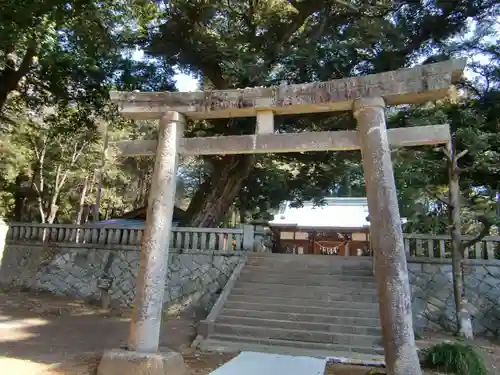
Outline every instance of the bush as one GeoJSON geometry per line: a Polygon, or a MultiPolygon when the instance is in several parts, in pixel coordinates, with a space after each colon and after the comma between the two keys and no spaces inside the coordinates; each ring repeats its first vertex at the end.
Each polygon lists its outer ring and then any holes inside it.
{"type": "Polygon", "coordinates": [[[481,356],[476,351],[473,346],[455,343],[443,343],[434,346],[426,350],[423,354],[421,363],[424,368],[435,369],[439,371],[461,375],[488,375],[488,371],[481,356]]]}
{"type": "Polygon", "coordinates": [[[386,374],[385,372],[381,372],[384,370],[376,369],[371,369],[373,370],[369,370],[365,375],[384,375],[386,374]]]}

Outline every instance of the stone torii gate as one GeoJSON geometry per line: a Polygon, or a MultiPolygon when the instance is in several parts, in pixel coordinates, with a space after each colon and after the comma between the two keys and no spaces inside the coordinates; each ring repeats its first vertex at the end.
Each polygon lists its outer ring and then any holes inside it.
{"type": "Polygon", "coordinates": [[[448,61],[378,74],[337,80],[284,86],[190,92],[113,92],[110,99],[118,105],[123,116],[134,119],[159,119],[159,141],[135,141],[119,142],[114,144],[124,156],[156,155],[147,213],[146,228],[142,244],[138,280],[130,333],[128,351],[113,351],[106,354],[99,368],[99,375],[143,373],[145,367],[157,369],[147,374],[179,374],[183,368],[182,357],[173,353],[158,353],[162,306],[168,259],[168,248],[176,186],[176,175],[179,155],[203,155],[321,151],[361,150],[371,222],[370,228],[386,361],[388,374],[407,375],[420,375],[413,329],[410,292],[401,225],[390,153],[390,145],[395,147],[449,143],[450,133],[447,125],[424,126],[386,130],[385,107],[389,105],[416,104],[445,97],[451,85],[460,78],[465,67],[465,60],[448,61]],[[357,131],[308,132],[275,134],[274,115],[281,115],[341,111],[352,110],[357,121],[357,131]],[[243,117],[256,117],[256,133],[251,135],[182,138],[186,117],[194,120],[243,117]]]}

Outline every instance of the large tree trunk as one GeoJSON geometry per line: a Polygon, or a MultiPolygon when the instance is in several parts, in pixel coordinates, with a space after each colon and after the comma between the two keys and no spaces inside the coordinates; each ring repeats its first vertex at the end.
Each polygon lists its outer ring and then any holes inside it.
{"type": "Polygon", "coordinates": [[[213,170],[208,180],[201,184],[200,187],[191,201],[181,225],[188,225],[196,227],[218,227],[223,220],[232,204],[240,191],[243,181],[247,178],[253,167],[254,157],[250,155],[232,155],[223,157],[215,161],[213,170]]]}
{"type": "Polygon", "coordinates": [[[37,50],[37,46],[34,40],[31,40],[19,64],[17,64],[17,60],[22,56],[17,56],[14,52],[15,49],[13,45],[3,51],[5,55],[5,67],[0,72],[0,114],[4,107],[10,93],[18,88],[19,83],[24,76],[28,73],[31,68],[33,60],[36,55],[37,50]]]}
{"type": "Polygon", "coordinates": [[[453,284],[455,301],[456,313],[457,333],[462,336],[469,339],[473,339],[473,333],[470,314],[467,309],[468,305],[465,292],[464,274],[463,269],[464,265],[463,258],[464,257],[462,244],[461,233],[460,198],[460,187],[459,182],[460,176],[457,163],[457,159],[452,150],[449,162],[449,205],[451,223],[450,227],[452,258],[453,284]]]}

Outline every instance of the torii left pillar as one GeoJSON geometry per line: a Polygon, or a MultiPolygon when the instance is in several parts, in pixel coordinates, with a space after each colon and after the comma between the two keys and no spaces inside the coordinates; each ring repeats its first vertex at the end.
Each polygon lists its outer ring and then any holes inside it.
{"type": "Polygon", "coordinates": [[[166,278],[168,269],[169,243],[174,208],[179,147],[185,124],[185,118],[181,113],[171,111],[164,113],[160,120],[157,151],[147,208],[146,226],[141,246],[139,271],[137,279],[136,292],[131,322],[128,350],[117,349],[105,353],[98,369],[98,375],[182,375],[186,374],[186,368],[181,354],[168,350],[159,352],[160,333],[166,278]]]}

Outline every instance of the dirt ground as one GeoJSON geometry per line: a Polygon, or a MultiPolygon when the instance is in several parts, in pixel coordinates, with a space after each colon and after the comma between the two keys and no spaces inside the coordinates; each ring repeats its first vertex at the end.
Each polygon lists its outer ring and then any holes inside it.
{"type": "MultiPolygon", "coordinates": [[[[125,345],[128,334],[128,318],[130,311],[104,310],[85,304],[81,301],[44,294],[18,292],[0,293],[0,367],[2,374],[15,375],[95,375],[102,351],[125,345]]],[[[176,316],[164,316],[160,345],[182,353],[191,375],[206,375],[231,359],[235,354],[203,353],[191,350],[190,345],[196,334],[196,315],[190,311],[176,316]]],[[[492,366],[492,374],[500,373],[500,347],[483,340],[480,346],[492,366]]],[[[370,368],[339,365],[329,365],[324,375],[364,375],[370,368]]],[[[419,342],[423,347],[448,338],[430,335],[419,342]]]]}

